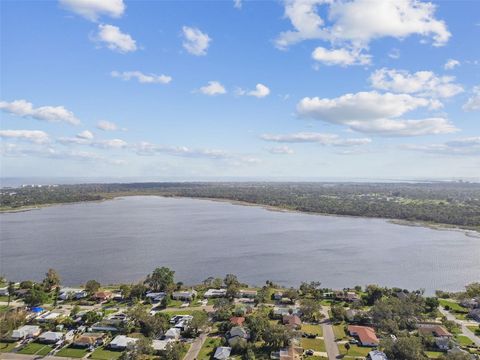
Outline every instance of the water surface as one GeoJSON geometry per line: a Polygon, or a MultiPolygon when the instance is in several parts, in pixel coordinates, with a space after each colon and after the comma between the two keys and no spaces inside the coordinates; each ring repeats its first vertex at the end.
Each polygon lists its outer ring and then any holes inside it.
{"type": "Polygon", "coordinates": [[[318,280],[325,286],[338,288],[374,283],[411,289],[425,288],[429,294],[436,289],[459,290],[467,283],[480,280],[480,239],[468,236],[458,231],[440,231],[427,228],[395,225],[381,219],[352,218],[269,211],[260,207],[235,205],[226,202],[146,196],[121,198],[109,201],[55,206],[24,212],[0,214],[0,273],[14,280],[41,279],[48,268],[58,269],[65,285],[77,285],[94,278],[104,284],[138,281],[158,266],[168,266],[175,270],[177,280],[187,283],[197,283],[210,276],[223,276],[227,273],[237,274],[242,281],[260,285],[269,280],[285,285],[297,286],[302,281],[318,280]]]}

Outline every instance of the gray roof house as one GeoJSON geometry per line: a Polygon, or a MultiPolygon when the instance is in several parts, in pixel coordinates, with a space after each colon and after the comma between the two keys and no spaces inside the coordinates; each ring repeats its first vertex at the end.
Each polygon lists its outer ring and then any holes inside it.
{"type": "Polygon", "coordinates": [[[213,357],[218,360],[225,360],[229,358],[231,353],[231,347],[225,347],[221,346],[223,347],[217,347],[213,357]]]}

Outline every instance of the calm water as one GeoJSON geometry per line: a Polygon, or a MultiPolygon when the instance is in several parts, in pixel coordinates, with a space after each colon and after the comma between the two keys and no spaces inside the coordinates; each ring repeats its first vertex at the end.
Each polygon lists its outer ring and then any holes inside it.
{"type": "Polygon", "coordinates": [[[241,280],[253,284],[263,284],[266,279],[285,285],[298,285],[302,281],[319,280],[325,286],[341,288],[358,284],[363,285],[371,283],[413,289],[424,288],[430,293],[436,289],[460,290],[466,283],[480,280],[480,239],[467,236],[461,232],[432,230],[427,228],[394,225],[383,220],[311,215],[270,211],[260,208],[203,200],[150,197],[129,197],[98,203],[85,203],[50,207],[32,211],[0,215],[0,273],[14,280],[41,279],[49,266],[58,269],[66,285],[79,284],[93,278],[105,283],[138,281],[157,266],[167,266],[176,270],[177,280],[187,283],[197,283],[210,276],[223,276],[227,273],[237,274],[241,280]]]}

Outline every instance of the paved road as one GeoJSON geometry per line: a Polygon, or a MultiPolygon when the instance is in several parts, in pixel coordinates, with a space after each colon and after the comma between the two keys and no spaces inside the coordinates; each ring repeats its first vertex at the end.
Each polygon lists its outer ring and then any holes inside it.
{"type": "Polygon", "coordinates": [[[198,337],[197,337],[191,345],[188,351],[183,360],[192,360],[197,359],[199,353],[208,335],[208,333],[203,333],[198,337]]]}
{"type": "Polygon", "coordinates": [[[0,353],[0,359],[3,360],[33,360],[37,359],[54,360],[79,360],[77,359],[65,357],[60,357],[50,356],[44,357],[37,355],[28,355],[12,353],[0,353]]]}
{"type": "Polygon", "coordinates": [[[470,340],[471,340],[478,346],[480,346],[480,338],[474,334],[471,330],[467,328],[467,325],[471,324],[471,322],[456,319],[455,316],[448,311],[443,308],[444,307],[439,307],[441,313],[449,320],[453,321],[459,325],[461,327],[463,335],[467,336],[470,340]]]}
{"type": "Polygon", "coordinates": [[[328,356],[329,360],[333,360],[338,359],[340,355],[336,341],[335,343],[335,338],[332,324],[329,318],[328,311],[328,307],[323,307],[322,305],[321,313],[325,316],[325,320],[322,322],[323,334],[324,341],[328,356]]]}

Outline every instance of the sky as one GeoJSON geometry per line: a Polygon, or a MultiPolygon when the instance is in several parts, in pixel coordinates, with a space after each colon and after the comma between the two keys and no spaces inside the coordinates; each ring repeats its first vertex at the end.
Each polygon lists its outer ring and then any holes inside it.
{"type": "Polygon", "coordinates": [[[197,1],[138,1],[106,0],[0,1],[0,144],[2,177],[49,177],[165,179],[172,178],[189,180],[215,178],[284,179],[480,179],[480,1],[355,0],[197,1]]]}

